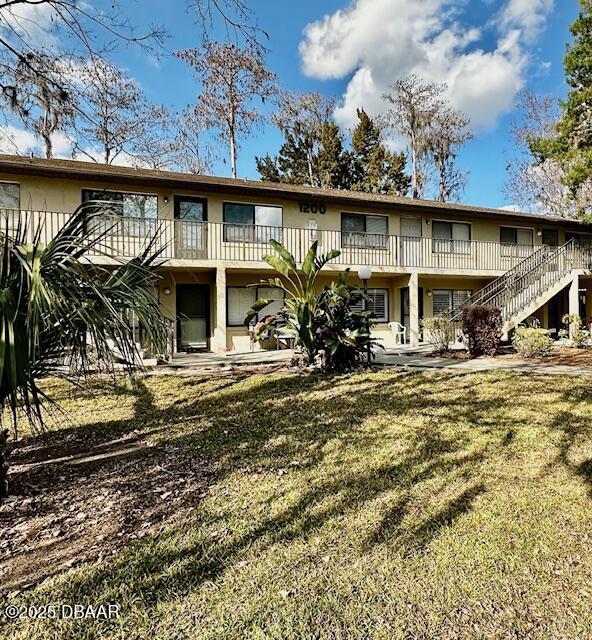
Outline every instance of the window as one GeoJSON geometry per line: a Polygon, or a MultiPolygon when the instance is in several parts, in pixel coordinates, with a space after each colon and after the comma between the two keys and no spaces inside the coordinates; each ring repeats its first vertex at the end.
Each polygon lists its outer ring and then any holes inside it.
{"type": "Polygon", "coordinates": [[[0,183],[0,209],[20,209],[20,185],[16,183],[0,183]]]}
{"type": "Polygon", "coordinates": [[[542,237],[542,244],[550,246],[559,246],[559,230],[553,229],[543,228],[541,233],[542,237]]]}
{"type": "Polygon", "coordinates": [[[198,222],[202,222],[207,220],[207,199],[188,196],[174,196],[174,216],[176,219],[187,220],[198,222]]]}
{"type": "Polygon", "coordinates": [[[501,257],[527,257],[532,254],[533,238],[533,230],[528,228],[500,227],[501,257]]]}
{"type": "Polygon", "coordinates": [[[588,244],[592,243],[592,236],[587,234],[582,234],[570,232],[565,231],[565,241],[567,242],[573,239],[577,242],[582,243],[588,244]]]}
{"type": "Polygon", "coordinates": [[[466,303],[469,298],[472,294],[472,291],[468,290],[434,290],[432,294],[433,306],[432,315],[436,316],[440,314],[445,313],[466,303]]]}
{"type": "Polygon", "coordinates": [[[388,243],[388,217],[384,216],[371,215],[347,213],[342,213],[341,218],[342,247],[377,248],[386,248],[388,243]]]}
{"type": "Polygon", "coordinates": [[[388,322],[388,289],[368,289],[367,294],[370,301],[366,301],[362,298],[352,301],[351,308],[354,311],[360,312],[366,310],[370,311],[374,320],[378,322],[388,322]]]}
{"type": "Polygon", "coordinates": [[[283,212],[282,207],[234,203],[224,203],[223,208],[224,234],[224,241],[268,242],[272,239],[282,242],[282,236],[283,212]]]}
{"type": "Polygon", "coordinates": [[[471,229],[470,224],[462,223],[438,221],[432,223],[433,253],[445,253],[470,254],[471,250],[471,229]]]}
{"type": "Polygon", "coordinates": [[[107,215],[119,215],[126,219],[119,226],[119,233],[127,236],[142,237],[153,234],[155,230],[154,223],[148,221],[157,219],[158,203],[157,195],[152,195],[100,190],[84,189],[82,193],[82,203],[95,203],[97,211],[103,211],[107,215]],[[127,220],[131,218],[136,220],[127,220]]]}
{"type": "Polygon", "coordinates": [[[260,315],[262,317],[270,315],[276,315],[283,307],[283,290],[278,288],[266,287],[227,287],[227,326],[243,326],[248,311],[258,298],[276,299],[275,301],[263,309],[260,315]]]}
{"type": "Polygon", "coordinates": [[[158,199],[156,195],[151,195],[121,192],[84,189],[82,192],[82,203],[93,202],[108,209],[113,213],[127,217],[146,219],[157,219],[158,199]]]}

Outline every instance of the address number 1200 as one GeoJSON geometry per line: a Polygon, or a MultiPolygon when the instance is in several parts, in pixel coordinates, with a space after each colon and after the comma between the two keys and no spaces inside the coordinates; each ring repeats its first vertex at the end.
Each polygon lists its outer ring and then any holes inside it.
{"type": "Polygon", "coordinates": [[[310,213],[317,214],[315,213],[326,214],[326,206],[322,204],[319,205],[310,203],[303,203],[299,203],[300,212],[306,213],[310,213]]]}

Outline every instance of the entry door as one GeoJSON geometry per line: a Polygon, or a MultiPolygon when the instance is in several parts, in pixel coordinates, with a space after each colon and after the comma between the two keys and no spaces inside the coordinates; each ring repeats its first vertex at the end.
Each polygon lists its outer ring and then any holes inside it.
{"type": "Polygon", "coordinates": [[[179,351],[189,351],[208,348],[210,307],[210,289],[208,285],[177,285],[177,297],[176,301],[177,311],[177,345],[179,351]]]}
{"type": "MultiPolygon", "coordinates": [[[[410,302],[409,287],[401,288],[401,324],[407,328],[408,336],[410,329],[410,302]]],[[[419,319],[421,320],[424,314],[423,305],[423,288],[418,288],[419,308],[419,319]]]]}
{"type": "Polygon", "coordinates": [[[401,266],[421,266],[422,221],[421,218],[413,217],[402,217],[400,225],[400,262],[401,266]]]}
{"type": "Polygon", "coordinates": [[[206,257],[206,227],[205,223],[207,219],[207,201],[202,198],[187,196],[174,196],[174,218],[180,221],[175,223],[176,258],[195,259],[206,257]]]}

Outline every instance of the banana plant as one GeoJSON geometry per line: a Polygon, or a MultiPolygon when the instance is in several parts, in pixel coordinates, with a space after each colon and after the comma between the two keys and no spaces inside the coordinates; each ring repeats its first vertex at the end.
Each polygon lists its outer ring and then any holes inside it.
{"type": "MultiPolygon", "coordinates": [[[[283,245],[273,240],[269,242],[278,254],[264,257],[265,262],[277,271],[280,277],[269,278],[259,283],[282,291],[283,311],[273,320],[285,333],[296,337],[296,346],[305,356],[308,364],[313,364],[322,356],[322,367],[327,370],[344,370],[354,367],[378,343],[370,336],[371,317],[368,311],[355,312],[352,308],[354,299],[364,298],[364,294],[359,288],[348,285],[349,269],[342,272],[336,280],[318,292],[317,279],[322,268],[341,253],[336,250],[319,256],[317,242],[312,243],[299,272],[295,259],[283,245]]],[[[281,299],[259,298],[249,310],[245,322],[248,326],[253,317],[272,303],[281,299]]],[[[258,335],[268,327],[264,322],[258,335]]]]}
{"type": "MultiPolygon", "coordinates": [[[[283,332],[295,337],[297,346],[303,351],[310,363],[314,361],[318,350],[316,341],[314,317],[317,309],[318,297],[316,289],[317,278],[322,268],[340,255],[341,251],[333,250],[325,254],[318,255],[318,241],[313,242],[307,253],[299,272],[295,258],[282,244],[274,240],[269,240],[277,255],[266,255],[262,259],[281,276],[262,280],[258,283],[281,290],[283,294],[284,311],[280,320],[283,332]]],[[[249,310],[245,322],[247,326],[253,317],[277,299],[269,298],[259,298],[249,310]]]]}

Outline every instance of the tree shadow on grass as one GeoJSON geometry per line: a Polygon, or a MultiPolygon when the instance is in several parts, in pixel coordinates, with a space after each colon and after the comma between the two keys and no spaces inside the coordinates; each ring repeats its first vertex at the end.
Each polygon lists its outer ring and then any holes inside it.
{"type": "MultiPolygon", "coordinates": [[[[215,579],[256,544],[260,553],[275,544],[316,535],[327,522],[361,512],[370,502],[385,499],[386,509],[369,534],[360,535],[359,553],[367,553],[374,544],[394,544],[408,554],[424,550],[443,528],[468,511],[476,498],[486,489],[480,473],[488,458],[488,447],[508,443],[509,424],[491,417],[507,405],[504,393],[491,393],[492,379],[465,374],[438,375],[417,373],[393,375],[274,377],[259,376],[243,385],[226,379],[209,387],[203,380],[182,380],[180,384],[200,396],[175,399],[161,407],[155,400],[159,382],[150,381],[137,389],[132,419],[91,423],[71,430],[71,434],[82,439],[97,432],[96,442],[138,431],[145,437],[149,433],[173,456],[178,452],[208,460],[216,471],[209,481],[221,484],[228,475],[244,469],[267,476],[289,468],[285,477],[302,473],[302,485],[297,499],[274,516],[261,512],[240,535],[227,532],[215,537],[211,531],[226,531],[229,513],[201,510],[178,527],[172,523],[158,536],[137,542],[113,561],[83,574],[70,575],[62,597],[95,597],[124,590],[140,591],[145,605],[166,601],[196,588],[202,581],[215,579]],[[403,521],[418,485],[437,478],[445,484],[453,476],[459,488],[450,499],[443,499],[435,511],[424,511],[409,529],[403,521]],[[404,444],[396,458],[350,469],[348,460],[330,459],[335,471],[329,476],[315,475],[313,467],[327,464],[332,452],[346,448],[375,453],[390,439],[404,444]],[[485,445],[475,447],[470,432],[456,425],[469,424],[474,434],[487,436],[485,445]],[[450,390],[435,389],[434,380],[450,382],[450,390]]],[[[275,499],[286,490],[281,480],[277,480],[275,499]]],[[[111,480],[118,483],[116,467],[111,480]]],[[[55,466],[54,475],[60,475],[60,466],[55,466]]]]}

